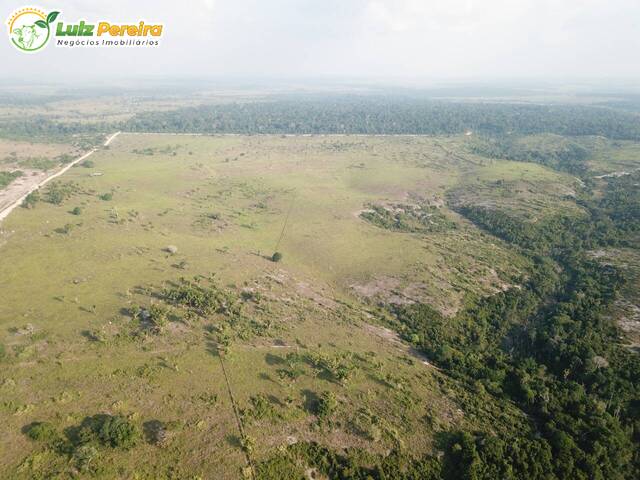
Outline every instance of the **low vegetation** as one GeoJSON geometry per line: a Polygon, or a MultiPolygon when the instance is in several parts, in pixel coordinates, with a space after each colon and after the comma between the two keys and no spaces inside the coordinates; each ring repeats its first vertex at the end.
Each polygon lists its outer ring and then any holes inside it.
{"type": "Polygon", "coordinates": [[[0,171],[0,189],[4,188],[14,181],[16,179],[22,176],[24,172],[17,170],[10,172],[0,171]]]}
{"type": "Polygon", "coordinates": [[[366,210],[360,213],[360,217],[369,222],[377,226],[393,231],[415,233],[429,233],[445,231],[449,229],[456,228],[456,223],[451,220],[436,206],[413,205],[400,204],[382,205],[368,204],[366,210]]]}

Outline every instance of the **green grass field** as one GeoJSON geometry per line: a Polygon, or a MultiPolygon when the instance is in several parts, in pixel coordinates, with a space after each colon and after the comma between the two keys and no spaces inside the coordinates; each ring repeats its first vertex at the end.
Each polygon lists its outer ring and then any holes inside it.
{"type": "Polygon", "coordinates": [[[259,462],[287,443],[311,439],[336,448],[358,446],[380,453],[400,444],[417,454],[433,450],[436,432],[453,425],[500,430],[518,425],[519,414],[441,374],[385,328],[381,303],[425,301],[451,316],[469,296],[488,295],[518,283],[527,275],[529,261],[443,206],[448,197],[496,204],[528,218],[572,204],[566,197],[575,179],[534,164],[483,159],[466,153],[461,137],[216,137],[125,134],[92,156],[93,168],[74,167],[58,180],[64,194],[59,204],[47,203],[47,187],[33,209],[17,209],[2,225],[0,232],[1,265],[0,340],[6,351],[0,374],[1,471],[9,478],[62,478],[75,468],[69,457],[28,438],[22,430],[32,422],[51,422],[60,433],[97,413],[121,414],[148,430],[158,421],[171,426],[165,445],[144,441],[129,451],[101,448],[91,466],[99,478],[238,478],[249,462],[259,462]],[[129,314],[134,306],[162,305],[159,293],[182,278],[214,275],[216,287],[238,298],[238,322],[223,313],[192,316],[176,306],[169,307],[169,321],[161,334],[150,333],[129,314]],[[426,204],[436,205],[452,226],[430,234],[393,231],[365,221],[358,215],[369,204],[426,204]],[[332,359],[349,367],[348,381],[338,381],[312,358],[332,359]],[[338,403],[331,421],[323,420],[317,408],[323,392],[334,392],[338,403]],[[256,442],[246,458],[233,402],[246,435],[256,442]],[[516,186],[505,193],[487,187],[497,181],[516,186]],[[220,356],[220,331],[231,339],[220,356]],[[269,259],[277,248],[284,256],[277,264],[269,259]]]}

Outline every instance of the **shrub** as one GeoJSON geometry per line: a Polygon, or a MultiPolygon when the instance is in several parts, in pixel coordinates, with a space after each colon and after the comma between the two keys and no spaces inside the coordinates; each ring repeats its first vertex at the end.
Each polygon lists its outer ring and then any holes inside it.
{"type": "Polygon", "coordinates": [[[103,445],[115,448],[128,449],[136,445],[141,437],[140,429],[134,424],[122,416],[113,416],[105,414],[99,414],[84,419],[77,433],[76,445],[84,445],[98,442],[103,445]]]}
{"type": "Polygon", "coordinates": [[[36,441],[40,441],[49,442],[55,440],[58,436],[57,432],[54,426],[47,422],[38,422],[31,425],[28,429],[26,433],[29,438],[36,441]]]}
{"type": "Polygon", "coordinates": [[[271,260],[276,263],[281,261],[283,257],[282,253],[278,252],[276,252],[272,255],[271,260]]]}
{"type": "Polygon", "coordinates": [[[95,165],[93,161],[91,160],[84,160],[81,165],[85,168],[93,168],[95,165]]]}
{"type": "Polygon", "coordinates": [[[77,468],[80,472],[87,473],[91,472],[94,464],[99,455],[98,450],[94,446],[90,445],[81,445],[73,451],[72,459],[77,468]]]}
{"type": "Polygon", "coordinates": [[[317,413],[318,417],[322,419],[330,417],[334,415],[336,411],[338,406],[338,402],[337,398],[334,393],[329,391],[324,391],[320,398],[318,402],[317,413]]]}
{"type": "Polygon", "coordinates": [[[152,325],[155,331],[159,332],[167,325],[168,312],[167,308],[161,305],[153,304],[148,308],[148,320],[152,325]]]}
{"type": "Polygon", "coordinates": [[[220,288],[211,281],[209,286],[200,284],[198,279],[191,281],[181,278],[179,283],[168,289],[165,289],[162,294],[164,300],[176,306],[188,308],[200,315],[205,316],[218,311],[222,313],[230,313],[236,310],[237,299],[230,291],[220,288]]]}
{"type": "Polygon", "coordinates": [[[250,407],[246,409],[243,409],[241,413],[243,417],[248,420],[254,420],[258,421],[267,419],[273,421],[278,420],[280,416],[279,412],[274,407],[270,400],[265,395],[259,394],[250,398],[250,407]]]}
{"type": "Polygon", "coordinates": [[[112,200],[113,196],[113,194],[109,192],[100,195],[99,198],[104,201],[108,201],[112,200]]]}
{"type": "Polygon", "coordinates": [[[72,224],[67,223],[62,227],[56,228],[55,231],[56,233],[63,234],[65,235],[70,233],[74,227],[74,225],[72,224]]]}
{"type": "Polygon", "coordinates": [[[250,436],[244,435],[241,439],[241,446],[244,451],[249,455],[253,453],[255,446],[255,440],[250,436]]]}
{"type": "Polygon", "coordinates": [[[308,478],[305,474],[304,470],[291,459],[285,456],[280,455],[263,462],[256,467],[256,478],[262,480],[279,480],[283,479],[300,480],[304,480],[308,478]]]}
{"type": "Polygon", "coordinates": [[[138,427],[123,417],[119,416],[108,416],[102,424],[101,429],[97,432],[99,438],[103,444],[116,448],[128,449],[136,445],[142,435],[138,427]]]}
{"type": "Polygon", "coordinates": [[[23,172],[19,171],[9,172],[4,171],[0,171],[0,188],[3,188],[10,184],[12,181],[19,177],[23,175],[23,172]]]}
{"type": "Polygon", "coordinates": [[[40,199],[40,194],[38,190],[35,190],[26,196],[22,204],[22,207],[29,209],[35,208],[35,206],[40,199]]]}
{"type": "Polygon", "coordinates": [[[80,191],[79,185],[74,182],[61,182],[55,181],[50,183],[44,192],[43,200],[54,205],[60,205],[69,198],[80,191]]]}
{"type": "Polygon", "coordinates": [[[77,206],[71,210],[71,214],[76,215],[80,215],[82,212],[81,208],[77,206]]]}

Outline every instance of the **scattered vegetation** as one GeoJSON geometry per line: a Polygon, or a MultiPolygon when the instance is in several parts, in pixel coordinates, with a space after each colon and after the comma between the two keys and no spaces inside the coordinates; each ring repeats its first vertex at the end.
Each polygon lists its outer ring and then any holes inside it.
{"type": "Polygon", "coordinates": [[[182,278],[174,285],[165,289],[162,293],[162,297],[169,303],[176,306],[182,307],[201,316],[207,316],[215,312],[226,313],[237,312],[237,296],[229,290],[223,289],[217,286],[214,278],[203,279],[198,276],[192,280],[182,278]]]}
{"type": "Polygon", "coordinates": [[[66,200],[81,192],[81,187],[75,182],[70,182],[52,181],[44,189],[42,196],[42,201],[56,205],[61,205],[66,200]]]}
{"type": "Polygon", "coordinates": [[[0,189],[3,189],[15,180],[23,175],[23,171],[16,170],[11,172],[4,171],[0,171],[0,189]]]}
{"type": "Polygon", "coordinates": [[[379,227],[394,231],[416,233],[425,233],[440,232],[457,227],[455,223],[442,213],[440,208],[434,206],[398,204],[382,205],[368,204],[367,209],[360,214],[361,218],[379,227]]]}

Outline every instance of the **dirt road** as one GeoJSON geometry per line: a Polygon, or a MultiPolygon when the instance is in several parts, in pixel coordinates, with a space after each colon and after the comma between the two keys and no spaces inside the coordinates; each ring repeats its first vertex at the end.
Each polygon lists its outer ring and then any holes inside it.
{"type": "MultiPolygon", "coordinates": [[[[5,207],[0,204],[0,222],[6,218],[12,211],[20,205],[29,194],[45,185],[52,180],[62,175],[68,170],[76,164],[86,159],[94,153],[97,149],[93,149],[66,165],[61,169],[48,176],[44,173],[33,176],[26,177],[26,180],[21,182],[17,181],[8,187],[3,193],[6,205],[5,207]]],[[[103,146],[108,146],[121,132],[116,132],[107,138],[103,146]]]]}

